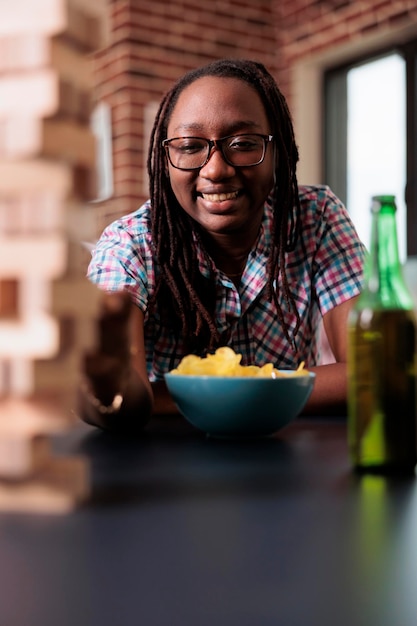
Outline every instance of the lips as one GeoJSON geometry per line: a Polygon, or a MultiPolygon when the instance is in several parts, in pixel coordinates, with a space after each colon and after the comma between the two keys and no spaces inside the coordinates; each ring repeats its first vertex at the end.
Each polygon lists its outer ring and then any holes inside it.
{"type": "Polygon", "coordinates": [[[214,202],[220,202],[230,200],[237,198],[239,192],[237,191],[233,191],[235,192],[223,193],[201,193],[202,198],[207,201],[214,202]]]}

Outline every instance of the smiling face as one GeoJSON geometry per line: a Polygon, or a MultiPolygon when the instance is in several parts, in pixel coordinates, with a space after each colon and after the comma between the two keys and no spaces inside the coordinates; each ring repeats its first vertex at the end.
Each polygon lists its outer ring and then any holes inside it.
{"type": "MultiPolygon", "coordinates": [[[[214,238],[224,235],[245,234],[255,238],[262,218],[264,202],[272,188],[274,167],[273,144],[267,145],[264,162],[252,167],[235,167],[226,163],[219,149],[213,149],[207,163],[198,170],[188,171],[178,170],[168,163],[169,173],[172,189],[181,207],[214,238]]],[[[270,134],[271,130],[263,104],[257,92],[248,84],[238,79],[207,76],[198,79],[182,91],[174,108],[168,124],[168,138],[197,136],[208,139],[218,139],[231,135],[251,133],[270,134]]]]}

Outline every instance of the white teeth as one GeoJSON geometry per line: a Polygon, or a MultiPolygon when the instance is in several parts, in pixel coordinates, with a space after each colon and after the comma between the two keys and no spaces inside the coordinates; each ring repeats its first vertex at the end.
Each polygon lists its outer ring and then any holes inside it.
{"type": "Polygon", "coordinates": [[[204,194],[203,192],[202,196],[204,199],[212,202],[216,202],[228,200],[236,198],[238,194],[238,190],[234,192],[229,193],[211,194],[204,194]]]}

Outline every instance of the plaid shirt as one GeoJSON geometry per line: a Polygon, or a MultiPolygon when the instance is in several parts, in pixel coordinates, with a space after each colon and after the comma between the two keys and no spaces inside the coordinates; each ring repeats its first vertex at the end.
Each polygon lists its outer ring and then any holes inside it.
{"type": "MultiPolygon", "coordinates": [[[[296,337],[297,353],[289,343],[282,329],[274,303],[268,301],[265,295],[267,281],[266,266],[271,243],[272,210],[269,202],[265,204],[263,220],[258,239],[249,255],[244,273],[238,289],[222,271],[215,269],[217,288],[216,319],[220,333],[228,332],[229,346],[242,355],[242,364],[262,365],[270,361],[280,368],[294,369],[303,359],[308,367],[317,364],[319,357],[318,329],[321,316],[331,309],[360,293],[365,248],[359,240],[355,229],[343,204],[326,186],[300,186],[301,218],[301,231],[295,249],[286,254],[286,272],[290,289],[294,297],[301,320],[301,325],[296,337]]],[[[184,354],[182,339],[163,327],[155,317],[150,317],[147,311],[148,300],[154,289],[156,261],[152,249],[150,215],[149,201],[135,212],[118,220],[106,228],[96,246],[88,271],[89,279],[106,291],[128,290],[145,316],[145,344],[149,379],[153,381],[161,379],[164,373],[176,366],[184,354]]],[[[290,329],[294,329],[297,318],[283,300],[281,305],[285,321],[290,329]]],[[[210,270],[195,238],[201,274],[209,276],[210,270]]]]}

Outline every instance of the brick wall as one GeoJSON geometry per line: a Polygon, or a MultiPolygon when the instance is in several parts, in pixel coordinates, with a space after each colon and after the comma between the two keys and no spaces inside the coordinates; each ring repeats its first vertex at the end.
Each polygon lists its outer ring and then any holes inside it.
{"type": "Polygon", "coordinates": [[[417,21],[417,0],[256,0],[151,0],[109,0],[110,41],[108,46],[97,54],[95,60],[98,97],[111,105],[113,128],[113,153],[114,197],[99,205],[99,229],[112,219],[134,209],[147,197],[144,161],[146,160],[146,111],[150,103],[157,102],[175,79],[187,70],[214,59],[227,56],[252,58],[262,61],[277,79],[291,106],[293,95],[293,66],[302,59],[334,47],[372,37],[375,31],[387,31],[399,25],[417,21]]]}
{"type": "Polygon", "coordinates": [[[280,84],[290,104],[292,97],[293,68],[295,64],[314,55],[318,55],[350,45],[352,57],[357,52],[359,56],[365,42],[375,42],[375,49],[381,46],[384,34],[389,40],[389,33],[417,24],[417,0],[271,0],[274,7],[274,22],[276,26],[280,62],[277,68],[280,84]]]}

